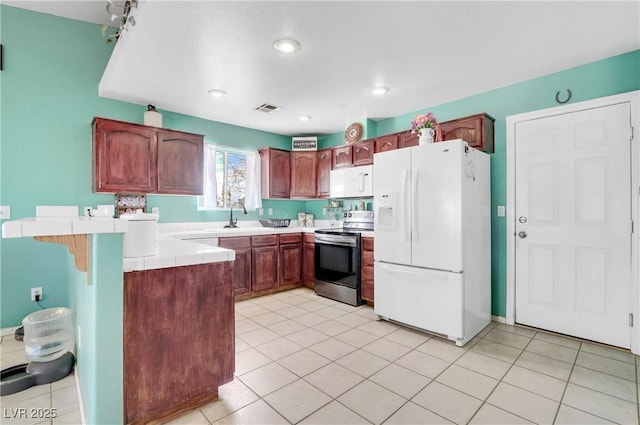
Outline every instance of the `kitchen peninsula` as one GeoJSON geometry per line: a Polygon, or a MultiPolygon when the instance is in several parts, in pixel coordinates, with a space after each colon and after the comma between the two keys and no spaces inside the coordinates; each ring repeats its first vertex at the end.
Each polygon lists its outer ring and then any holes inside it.
{"type": "Polygon", "coordinates": [[[123,235],[128,230],[127,221],[115,219],[63,216],[26,218],[2,223],[2,238],[33,237],[37,240],[65,244],[76,261],[68,261],[69,290],[74,320],[77,365],[75,373],[87,423],[103,424],[120,423],[145,423],[164,420],[217,398],[218,386],[232,380],[234,369],[234,315],[232,269],[235,255],[232,250],[185,241],[159,240],[157,256],[123,260],[123,235]],[[125,262],[131,271],[124,272],[125,262]]]}

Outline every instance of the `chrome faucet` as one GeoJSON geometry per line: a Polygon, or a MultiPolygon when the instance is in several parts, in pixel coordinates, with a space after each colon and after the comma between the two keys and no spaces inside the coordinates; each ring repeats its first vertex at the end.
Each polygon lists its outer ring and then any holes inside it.
{"type": "Polygon", "coordinates": [[[231,204],[230,209],[230,213],[229,224],[224,226],[224,228],[237,228],[237,217],[234,221],[233,216],[233,207],[237,205],[241,206],[243,210],[245,215],[247,214],[247,211],[243,203],[239,202],[235,202],[231,204]]]}

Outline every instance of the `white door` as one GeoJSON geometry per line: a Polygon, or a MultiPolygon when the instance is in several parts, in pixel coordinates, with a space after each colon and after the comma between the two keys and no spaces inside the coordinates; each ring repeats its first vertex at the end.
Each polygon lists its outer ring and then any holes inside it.
{"type": "Polygon", "coordinates": [[[631,299],[631,148],[630,106],[627,102],[619,104],[517,123],[515,130],[515,257],[516,299],[515,322],[626,348],[630,347],[629,315],[632,310],[631,299]]]}

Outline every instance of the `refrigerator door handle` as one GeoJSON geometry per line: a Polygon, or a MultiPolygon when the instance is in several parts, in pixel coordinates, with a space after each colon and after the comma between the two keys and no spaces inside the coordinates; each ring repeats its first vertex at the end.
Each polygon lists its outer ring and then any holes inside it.
{"type": "Polygon", "coordinates": [[[417,169],[412,172],[413,181],[412,182],[412,223],[413,241],[418,242],[420,238],[419,235],[418,219],[417,206],[418,205],[417,198],[419,193],[418,190],[418,180],[419,170],[417,169]]]}
{"type": "Polygon", "coordinates": [[[403,214],[402,221],[403,231],[406,242],[411,240],[411,230],[409,226],[410,215],[409,204],[410,200],[408,196],[410,171],[409,169],[404,169],[402,176],[402,186],[401,191],[402,197],[401,201],[402,209],[401,213],[403,214]]]}
{"type": "MultiPolygon", "coordinates": [[[[419,271],[416,271],[405,268],[396,267],[392,264],[380,263],[379,267],[383,270],[393,272],[393,273],[409,275],[424,277],[425,275],[425,269],[419,269],[419,271]]],[[[429,279],[448,280],[449,277],[441,272],[433,273],[429,275],[429,279]]]]}

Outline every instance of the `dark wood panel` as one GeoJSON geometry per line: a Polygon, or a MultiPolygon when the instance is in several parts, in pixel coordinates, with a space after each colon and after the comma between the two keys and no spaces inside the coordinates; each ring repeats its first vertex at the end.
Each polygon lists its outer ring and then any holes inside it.
{"type": "Polygon", "coordinates": [[[280,244],[301,243],[303,239],[302,237],[302,233],[293,233],[291,234],[280,234],[279,237],[279,242],[280,244]]]}
{"type": "Polygon", "coordinates": [[[317,152],[317,188],[316,197],[321,198],[328,198],[330,194],[330,173],[332,161],[332,149],[325,149],[317,152]]]}
{"type": "Polygon", "coordinates": [[[374,238],[370,237],[363,237],[361,241],[362,250],[371,251],[373,251],[374,247],[374,238]]]}
{"type": "Polygon", "coordinates": [[[278,278],[278,245],[272,246],[252,247],[252,291],[262,291],[275,288],[277,286],[278,278]]]}
{"type": "Polygon", "coordinates": [[[158,163],[158,193],[171,194],[203,195],[203,162],[204,136],[170,131],[160,131],[158,135],[157,159],[158,163]]]}
{"type": "Polygon", "coordinates": [[[270,234],[268,235],[260,235],[251,237],[251,246],[254,247],[277,245],[278,241],[278,235],[274,234],[270,234]]]}
{"type": "Polygon", "coordinates": [[[259,151],[261,159],[262,195],[265,198],[290,198],[290,193],[291,168],[290,159],[290,152],[282,150],[270,148],[264,148],[259,151]]]}
{"type": "Polygon", "coordinates": [[[125,273],[124,291],[124,387],[125,423],[146,423],[175,415],[176,411],[186,407],[193,408],[195,403],[205,403],[217,394],[219,386],[232,380],[235,365],[234,344],[234,303],[231,262],[216,263],[125,273]]]}
{"type": "Polygon", "coordinates": [[[153,193],[156,189],[156,165],[157,153],[156,132],[145,127],[99,118],[94,119],[93,133],[94,153],[93,158],[94,176],[94,192],[118,192],[153,193]]]}
{"type": "Polygon", "coordinates": [[[309,152],[291,152],[291,187],[290,198],[316,198],[317,172],[317,151],[309,152]]]}
{"type": "Polygon", "coordinates": [[[487,114],[482,113],[474,115],[444,122],[440,124],[443,134],[443,140],[463,139],[472,147],[492,154],[494,150],[494,119],[487,114]]]}
{"type": "Polygon", "coordinates": [[[374,147],[375,141],[373,138],[369,140],[365,140],[355,143],[352,148],[353,156],[352,165],[357,166],[373,164],[373,158],[375,146],[374,147]]]}
{"type": "Polygon", "coordinates": [[[313,239],[313,235],[304,234],[303,253],[302,278],[304,284],[309,287],[313,287],[315,282],[315,244],[313,239]]]}
{"type": "Polygon", "coordinates": [[[410,130],[408,131],[402,132],[398,134],[398,148],[405,148],[419,145],[419,135],[415,134],[412,134],[410,130]]]}
{"type": "Polygon", "coordinates": [[[336,147],[332,148],[332,169],[344,167],[352,167],[352,147],[349,145],[345,146],[336,147]]]}
{"type": "Polygon", "coordinates": [[[302,254],[302,243],[300,239],[300,242],[281,245],[279,247],[280,275],[279,284],[284,285],[296,284],[301,282],[302,254]]]}
{"type": "Polygon", "coordinates": [[[235,253],[235,260],[233,264],[233,277],[234,291],[236,296],[245,294],[251,292],[251,255],[252,253],[250,245],[251,241],[250,237],[235,237],[231,238],[220,238],[218,246],[225,248],[233,249],[235,253]]]}
{"type": "Polygon", "coordinates": [[[398,138],[397,134],[389,134],[375,139],[375,152],[383,152],[391,150],[394,150],[398,148],[398,138]]]}

